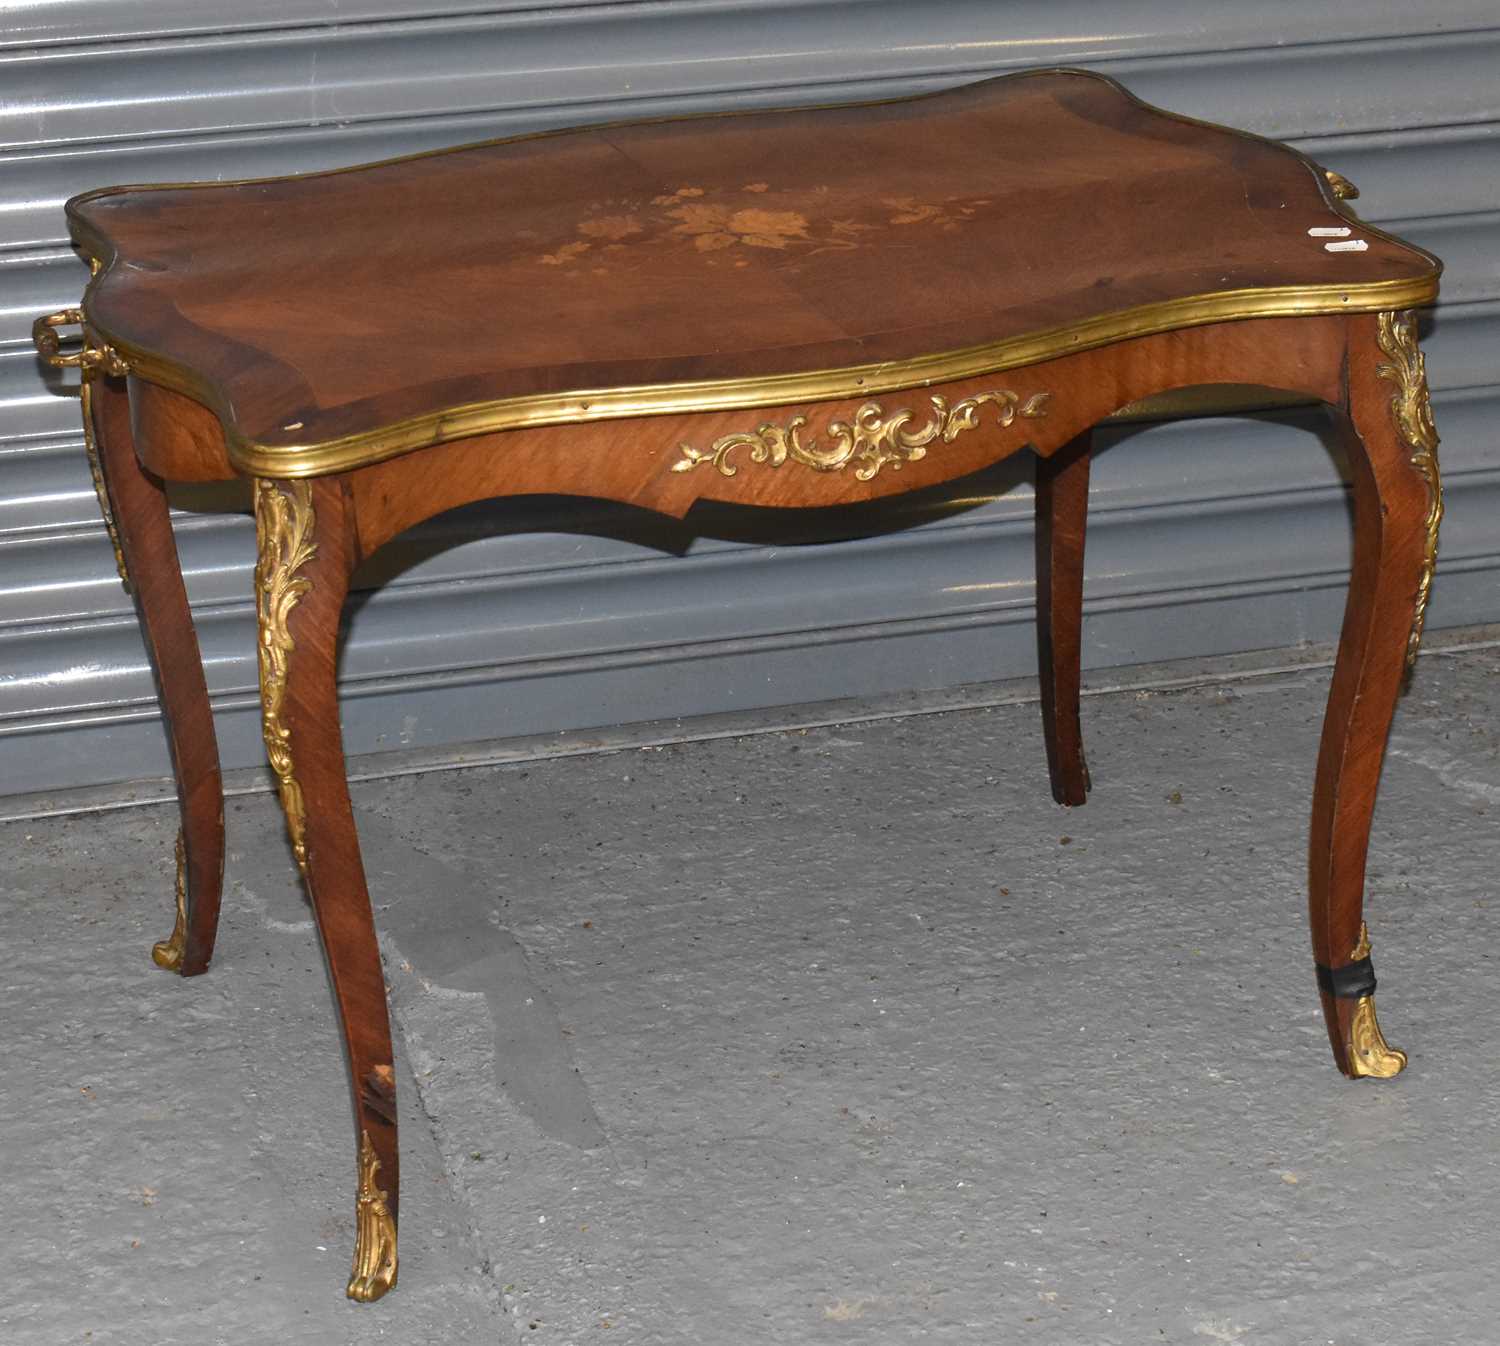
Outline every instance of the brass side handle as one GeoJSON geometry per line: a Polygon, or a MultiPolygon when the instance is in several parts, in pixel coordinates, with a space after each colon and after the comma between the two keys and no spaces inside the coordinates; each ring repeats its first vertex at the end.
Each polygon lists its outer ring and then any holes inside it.
{"type": "Polygon", "coordinates": [[[78,367],[81,372],[80,396],[85,450],[95,490],[114,551],[117,568],[128,592],[132,587],[96,442],[91,393],[97,372],[119,377],[128,372],[126,362],[107,344],[91,345],[82,309],[73,307],[36,318],[32,328],[32,340],[41,359],[52,367],[78,367]],[[65,349],[59,329],[72,326],[80,328],[77,348],[65,349]]]}
{"type": "Polygon", "coordinates": [[[1332,169],[1323,169],[1324,176],[1335,198],[1340,200],[1357,199],[1360,195],[1359,189],[1346,177],[1332,169]]]}
{"type": "Polygon", "coordinates": [[[84,324],[82,308],[74,307],[38,317],[32,326],[32,339],[39,355],[47,364],[56,367],[77,367],[84,370],[98,369],[109,375],[122,376],[128,372],[128,366],[115,350],[106,344],[91,345],[84,324]],[[60,328],[78,326],[81,330],[78,347],[65,349],[60,328]]]}

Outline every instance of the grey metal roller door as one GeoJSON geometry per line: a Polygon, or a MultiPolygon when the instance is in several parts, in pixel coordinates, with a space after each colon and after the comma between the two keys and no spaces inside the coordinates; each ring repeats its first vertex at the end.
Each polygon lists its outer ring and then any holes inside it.
{"type": "MultiPolygon", "coordinates": [[[[462,5],[278,0],[250,7],[213,0],[58,0],[10,16],[0,48],[0,793],[162,774],[167,766],[147,663],[91,495],[73,398],[38,369],[26,333],[32,315],[76,300],[86,273],[65,243],[60,204],[69,193],[105,183],[244,176],[312,169],[544,127],[673,112],[894,96],[1039,63],[1105,69],[1154,103],[1294,141],[1359,183],[1364,216],[1425,244],[1449,263],[1428,347],[1450,504],[1430,626],[1494,620],[1500,347],[1500,14],[1493,0],[1207,6],[1182,0],[1022,3],[981,0],[688,0],[462,5]]],[[[353,608],[343,669],[347,745],[356,752],[970,681],[1025,672],[1032,665],[1029,494],[1024,461],[924,497],[818,519],[715,512],[710,536],[604,504],[587,506],[588,532],[563,534],[558,501],[501,501],[434,522],[376,558],[353,608]],[[820,529],[845,541],[804,548],[820,529]]],[[[1095,472],[1086,657],[1093,666],[1323,639],[1336,631],[1348,558],[1347,514],[1337,468],[1316,437],[1316,412],[1117,429],[1095,472]]],[[[175,493],[179,539],[215,694],[227,766],[258,763],[249,518],[205,508],[246,497],[204,488],[175,493]]]]}

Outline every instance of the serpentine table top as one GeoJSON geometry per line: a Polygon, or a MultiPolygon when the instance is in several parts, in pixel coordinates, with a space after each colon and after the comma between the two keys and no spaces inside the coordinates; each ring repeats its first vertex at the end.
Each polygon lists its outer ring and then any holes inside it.
{"type": "Polygon", "coordinates": [[[1083,804],[1090,786],[1079,734],[1079,649],[1091,426],[1132,402],[1196,384],[1254,384],[1325,402],[1348,448],[1354,505],[1354,573],[1314,786],[1308,890],[1314,966],[1336,1064],[1349,1076],[1391,1076],[1406,1062],[1380,1035],[1363,913],[1365,851],[1390,714],[1422,629],[1442,509],[1434,429],[1413,313],[1435,296],[1440,264],[1350,214],[1351,184],[1283,145],[1159,111],[1090,72],[1043,70],[900,102],[604,126],[482,144],[352,169],[265,181],[99,189],[68,202],[71,232],[95,270],[80,308],[38,319],[35,341],[46,360],[81,367],[85,434],[103,505],[158,673],[182,809],[175,930],[153,956],[187,976],[207,969],[215,938],[224,865],[222,791],[212,715],[162,482],[253,476],[263,732],[297,861],[307,879],[347,1049],[355,1124],[357,1239],[349,1295],[374,1300],[395,1285],[398,1171],[394,1062],[381,961],[345,777],[335,676],[339,616],[355,565],[407,526],[469,500],[536,492],[601,496],[681,516],[700,498],[792,507],[849,502],[950,480],[1030,446],[1037,453],[1037,593],[1042,711],[1052,792],[1061,804],[1083,804]]]}
{"type": "Polygon", "coordinates": [[[633,414],[863,395],[1005,368],[1131,336],[1233,317],[1407,307],[1432,299],[1438,269],[1434,260],[1363,225],[1355,249],[1332,253],[1310,229],[1348,227],[1322,172],[1284,146],[1156,111],[1098,75],[1041,71],[900,102],[611,126],[495,142],[345,171],[221,185],[105,189],[69,203],[75,238],[106,266],[85,304],[91,325],[141,376],[200,400],[220,416],[234,468],[285,478],[345,469],[430,443],[503,428],[633,414]]]}

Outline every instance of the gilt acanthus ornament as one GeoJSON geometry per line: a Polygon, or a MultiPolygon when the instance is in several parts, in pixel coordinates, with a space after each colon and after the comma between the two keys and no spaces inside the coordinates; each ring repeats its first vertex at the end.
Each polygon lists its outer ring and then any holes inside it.
{"type": "Polygon", "coordinates": [[[888,464],[895,470],[926,457],[927,446],[938,440],[949,444],[961,434],[980,426],[980,409],[988,404],[996,407],[993,423],[1004,428],[1019,418],[1042,418],[1050,393],[1040,392],[1025,398],[1015,392],[1002,390],[976,394],[951,405],[942,395],[931,395],[929,419],[917,429],[908,428],[918,413],[906,408],[888,414],[877,401],[861,404],[850,422],[834,421],[827,426],[827,443],[814,436],[803,439],[807,416],[795,415],[784,426],[766,422],[753,431],[735,432],[715,440],[710,448],[703,451],[683,442],[678,446],[682,456],[672,467],[673,472],[686,472],[706,463],[728,478],[736,475],[740,465],[730,457],[745,448],[750,462],[777,468],[790,461],[822,472],[834,472],[853,466],[856,479],[869,481],[888,464]]]}

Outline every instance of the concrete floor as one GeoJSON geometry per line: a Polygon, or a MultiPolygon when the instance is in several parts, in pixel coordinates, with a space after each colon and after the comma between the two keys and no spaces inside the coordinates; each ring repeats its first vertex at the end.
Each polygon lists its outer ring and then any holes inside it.
{"type": "Polygon", "coordinates": [[[364,783],[355,792],[398,1024],[404,1179],[401,1288],[373,1308],[343,1300],[352,1231],[353,1156],[341,1059],[314,934],[270,798],[231,801],[229,882],[216,967],[190,983],[153,969],[148,948],[170,928],[172,810],[161,806],[5,824],[0,921],[7,1051],[0,1100],[6,1219],[0,1237],[0,1343],[70,1343],[653,1343],[1241,1343],[1245,1346],[1492,1346],[1500,1337],[1500,1049],[1488,1028],[1500,996],[1489,905],[1500,848],[1500,650],[1426,656],[1396,725],[1372,850],[1369,910],[1385,1031],[1413,1060],[1396,1082],[1345,1083],[1332,1069],[1312,982],[1304,915],[1305,824],[1326,669],[1088,699],[1084,719],[1096,787],[1088,808],[1064,813],[1048,797],[1035,706],[1017,705],[364,783]]]}

